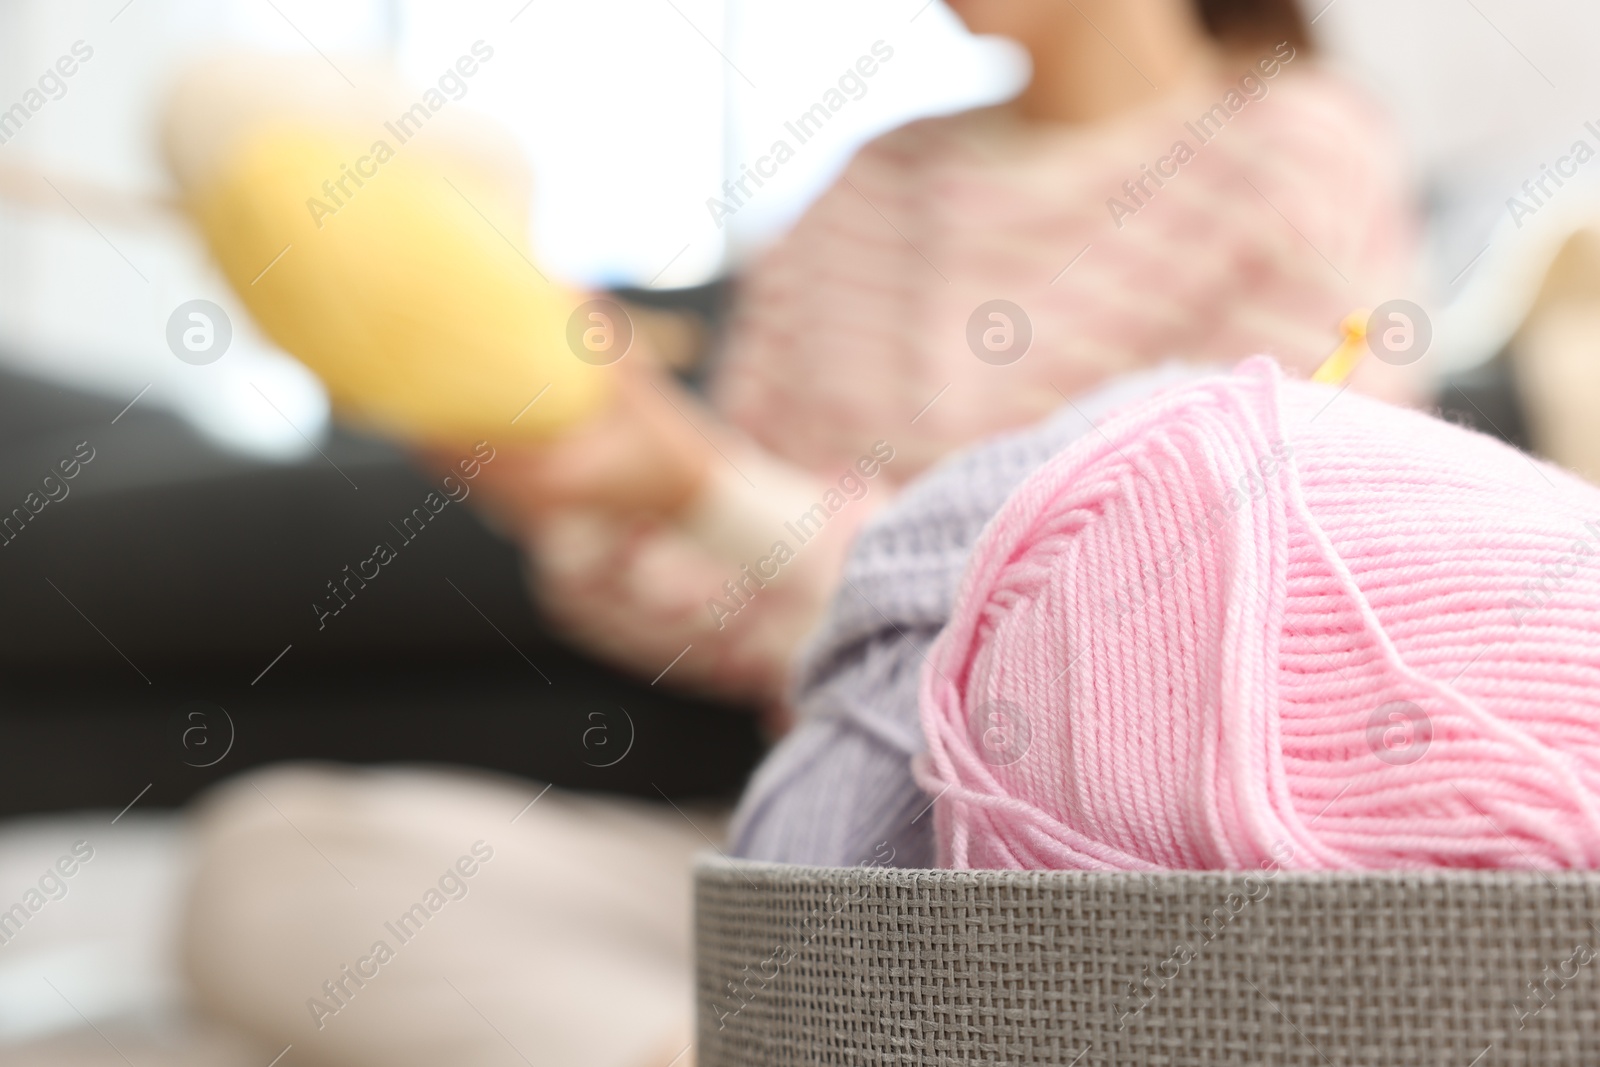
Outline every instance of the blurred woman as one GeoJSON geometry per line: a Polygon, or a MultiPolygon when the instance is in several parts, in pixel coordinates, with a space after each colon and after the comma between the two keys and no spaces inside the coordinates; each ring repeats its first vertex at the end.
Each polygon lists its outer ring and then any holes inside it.
{"type": "MultiPolygon", "coordinates": [[[[1270,353],[1292,370],[1308,374],[1335,345],[1339,321],[1352,310],[1410,293],[1414,229],[1400,157],[1382,113],[1351,86],[1318,64],[1295,0],[951,0],[970,30],[1018,40],[1034,64],[1031,82],[1011,103],[910,123],[867,144],[789,233],[746,271],[732,329],[710,391],[716,408],[746,439],[720,441],[706,513],[770,531],[760,549],[784,539],[796,557],[775,578],[752,584],[740,570],[772,555],[717,559],[670,523],[597,521],[592,514],[543,515],[523,525],[546,608],[589,643],[651,675],[688,646],[673,680],[770,705],[781,701],[793,652],[835,587],[843,546],[890,486],[903,483],[961,444],[1037,420],[1111,376],[1170,360],[1229,365],[1250,354],[1270,353]],[[840,509],[821,536],[800,546],[782,527],[824,496],[829,485],[876,445],[894,452],[869,498],[840,509]],[[769,476],[759,451],[813,477],[811,484],[769,476]]],[[[1354,385],[1403,400],[1407,384],[1396,369],[1368,359],[1354,385]]]]}

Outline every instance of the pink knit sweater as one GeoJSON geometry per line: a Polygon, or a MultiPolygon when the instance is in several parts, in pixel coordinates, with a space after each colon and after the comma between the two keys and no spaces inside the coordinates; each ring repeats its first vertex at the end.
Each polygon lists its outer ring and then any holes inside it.
{"type": "Polygon", "coordinates": [[[1229,365],[1254,352],[1274,355],[1292,372],[1308,372],[1331,350],[1344,314],[1409,292],[1413,230],[1398,153],[1381,115],[1350,87],[1303,57],[1254,84],[1254,99],[1223,78],[1107,122],[1084,127],[1025,125],[998,108],[911,123],[868,144],[791,232],[750,270],[715,394],[722,411],[769,450],[814,472],[836,472],[875,440],[890,439],[898,452],[892,477],[901,482],[967,441],[1034,421],[1113,374],[1173,358],[1229,365]],[[969,320],[979,305],[996,298],[1015,302],[1032,322],[1032,345],[1019,361],[1003,366],[977,359],[968,342],[969,320]]]}

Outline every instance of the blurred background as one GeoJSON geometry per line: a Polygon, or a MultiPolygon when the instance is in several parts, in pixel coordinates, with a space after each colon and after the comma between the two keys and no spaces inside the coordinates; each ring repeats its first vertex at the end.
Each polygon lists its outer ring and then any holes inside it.
{"type": "MultiPolygon", "coordinates": [[[[537,174],[531,241],[542,263],[562,278],[690,316],[700,346],[715,351],[731,277],[791,224],[864,142],[911,119],[1008,99],[1027,79],[1025,56],[1007,41],[971,37],[939,0],[594,0],[579,4],[532,0],[0,0],[0,509],[10,509],[85,441],[94,453],[69,490],[0,550],[0,816],[23,817],[0,835],[0,899],[9,900],[80,820],[117,818],[118,892],[29,955],[0,948],[0,1042],[135,1010],[156,1012],[178,994],[157,920],[182,868],[181,847],[159,815],[222,776],[277,759],[432,760],[487,767],[569,785],[644,796],[731,797],[764,744],[748,714],[617,677],[552,636],[527,601],[517,552],[464,508],[451,508],[360,612],[321,632],[306,609],[307,591],[357,557],[372,527],[408,510],[430,486],[393,447],[334,426],[318,380],[259,335],[179,214],[157,146],[156,117],[174,70],[219,49],[245,47],[322,57],[385,56],[418,85],[432,82],[477,40],[494,49],[456,106],[485,113],[512,132],[537,174]],[[882,40],[895,60],[747,201],[721,219],[711,205],[857,57],[882,40]],[[221,304],[236,331],[225,359],[199,366],[174,359],[165,337],[173,309],[194,298],[221,304]],[[42,107],[12,108],[67,54],[81,62],[42,107]],[[42,993],[30,977],[46,966],[76,982],[75,1009],[42,993]],[[633,744],[633,758],[611,766],[594,749],[597,721],[633,744]]],[[[1600,34],[1600,8],[1575,0],[1312,0],[1306,12],[1327,60],[1365,85],[1399,122],[1423,220],[1439,403],[1449,414],[1523,445],[1539,446],[1539,418],[1522,398],[1507,352],[1566,219],[1593,205],[1587,168],[1533,224],[1518,226],[1506,203],[1578,138],[1599,142],[1600,70],[1590,53],[1600,34]]],[[[79,893],[114,875],[107,863],[85,873],[79,893]]]]}

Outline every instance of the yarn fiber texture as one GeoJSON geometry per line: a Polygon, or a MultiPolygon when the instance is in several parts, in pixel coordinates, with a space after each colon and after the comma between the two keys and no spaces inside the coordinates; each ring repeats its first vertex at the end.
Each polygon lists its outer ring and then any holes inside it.
{"type": "Polygon", "coordinates": [[[940,863],[975,868],[1174,869],[1592,868],[1600,854],[1600,490],[1493,440],[1420,413],[1285,378],[1269,360],[1253,358],[1231,375],[1182,386],[1112,418],[1043,465],[1004,504],[975,546],[951,618],[922,673],[921,708],[929,755],[918,776],[936,804],[940,863]]]}
{"type": "Polygon", "coordinates": [[[830,608],[802,654],[792,698],[798,723],[758,768],[737,809],[730,834],[730,853],[744,858],[827,866],[931,867],[936,857],[931,800],[914,781],[910,762],[925,749],[918,707],[920,672],[937,635],[948,621],[973,543],[1018,483],[1109,414],[1203,373],[1191,367],[1169,366],[1122,377],[1082,396],[1041,423],[984,441],[950,456],[911,482],[864,527],[853,545],[830,608]]]}

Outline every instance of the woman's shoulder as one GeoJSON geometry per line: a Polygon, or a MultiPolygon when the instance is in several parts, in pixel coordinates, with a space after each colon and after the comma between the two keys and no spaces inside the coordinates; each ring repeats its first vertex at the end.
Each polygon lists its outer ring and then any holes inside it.
{"type": "Polygon", "coordinates": [[[1368,143],[1392,141],[1396,135],[1392,122],[1383,106],[1363,88],[1345,75],[1315,60],[1308,60],[1296,68],[1284,68],[1276,79],[1261,81],[1266,95],[1246,109],[1245,127],[1259,134],[1275,134],[1300,138],[1315,137],[1358,138],[1368,143]]]}
{"type": "MultiPolygon", "coordinates": [[[[1410,163],[1398,130],[1385,108],[1361,86],[1336,70],[1307,59],[1300,66],[1283,69],[1277,77],[1260,83],[1266,94],[1248,102],[1216,143],[1221,147],[1215,163],[1222,171],[1249,170],[1270,195],[1292,195],[1296,189],[1307,198],[1350,203],[1376,196],[1392,200],[1403,197],[1410,175],[1410,163]]],[[[1235,81],[1229,91],[1243,88],[1235,81]]]]}

